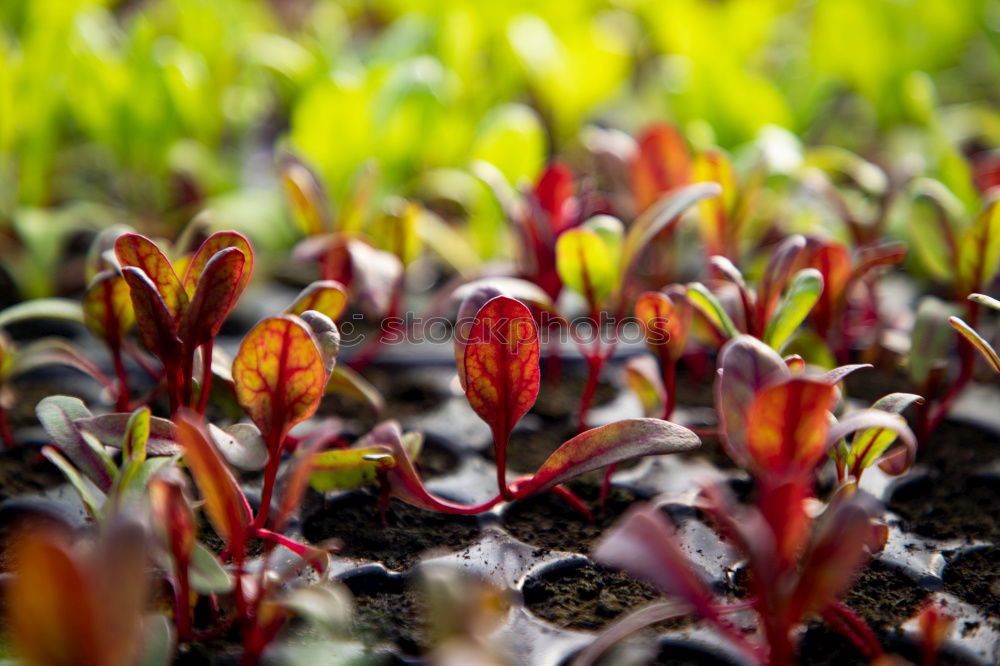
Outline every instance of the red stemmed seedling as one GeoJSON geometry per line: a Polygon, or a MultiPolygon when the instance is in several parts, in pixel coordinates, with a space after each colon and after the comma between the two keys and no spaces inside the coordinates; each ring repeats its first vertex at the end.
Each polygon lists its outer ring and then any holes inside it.
{"type": "Polygon", "coordinates": [[[676,533],[667,516],[657,506],[634,507],[594,548],[597,560],[651,582],[672,600],[650,606],[615,623],[577,658],[578,666],[590,664],[614,643],[652,623],[692,613],[701,617],[755,664],[794,664],[796,631],[809,616],[819,616],[858,646],[869,660],[881,656],[882,647],[869,627],[838,600],[865,561],[885,544],[886,528],[872,521],[873,511],[852,478],[842,485],[824,511],[816,517],[806,509],[815,499],[815,472],[821,461],[851,433],[856,433],[854,443],[877,441],[884,432],[893,434],[878,455],[899,438],[910,461],[916,441],[900,415],[878,408],[851,412],[838,421],[831,413],[838,399],[838,382],[855,367],[818,374],[792,369],[771,348],[751,336],[737,336],[720,353],[716,390],[722,439],[727,453],[756,479],[759,497],[754,506],[739,507],[723,485],[705,486],[698,505],[724,537],[744,553],[750,573],[748,600],[729,604],[716,599],[698,568],[682,552],[676,533]],[[749,610],[758,616],[764,641],[756,642],[739,631],[726,616],[749,610]]]}
{"type": "Polygon", "coordinates": [[[210,235],[186,262],[183,278],[178,275],[167,256],[149,239],[137,234],[127,233],[118,237],[114,246],[124,279],[129,288],[141,340],[160,361],[164,368],[172,414],[184,407],[194,408],[203,413],[206,408],[212,374],[211,361],[215,337],[249,282],[253,265],[253,252],[247,239],[237,232],[223,231],[210,235]],[[199,387],[200,397],[195,392],[195,353],[201,349],[202,373],[199,387]]]}

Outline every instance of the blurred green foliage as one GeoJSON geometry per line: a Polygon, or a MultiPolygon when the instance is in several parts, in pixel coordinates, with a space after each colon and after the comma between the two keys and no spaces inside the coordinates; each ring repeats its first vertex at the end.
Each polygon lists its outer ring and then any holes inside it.
{"type": "MultiPolygon", "coordinates": [[[[0,226],[10,229],[26,214],[38,225],[38,210],[84,201],[108,207],[93,224],[127,220],[169,233],[210,202],[238,217],[279,211],[271,150],[284,140],[316,167],[336,206],[356,188],[363,170],[377,168],[377,192],[406,195],[435,177],[484,210],[482,187],[456,171],[479,159],[493,163],[512,184],[534,180],[549,155],[574,150],[583,126],[594,122],[633,131],[654,120],[675,121],[697,143],[733,148],[755,139],[768,124],[786,127],[809,144],[835,144],[861,153],[899,128],[915,127],[931,138],[917,141],[937,176],[954,185],[954,144],[974,126],[996,135],[995,109],[1000,99],[1000,2],[996,0],[508,0],[500,3],[475,0],[73,0],[41,1],[0,2],[0,226]],[[964,109],[957,130],[946,123],[939,109],[964,109]],[[985,109],[986,119],[968,113],[968,107],[985,109]]],[[[488,254],[496,219],[470,219],[476,249],[488,254]]],[[[225,222],[253,227],[276,243],[287,243],[290,236],[270,230],[272,218],[225,222]]]]}

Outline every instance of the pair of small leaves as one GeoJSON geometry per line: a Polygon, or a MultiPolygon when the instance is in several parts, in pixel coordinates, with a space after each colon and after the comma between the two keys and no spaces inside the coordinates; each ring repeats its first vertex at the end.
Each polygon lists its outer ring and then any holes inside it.
{"type": "Polygon", "coordinates": [[[173,364],[182,347],[192,350],[215,337],[248,283],[253,269],[253,252],[246,238],[236,232],[218,232],[207,238],[188,262],[183,279],[179,278],[168,258],[152,241],[138,234],[124,233],[115,241],[115,253],[122,267],[122,274],[129,287],[142,341],[166,364],[173,364]]]}

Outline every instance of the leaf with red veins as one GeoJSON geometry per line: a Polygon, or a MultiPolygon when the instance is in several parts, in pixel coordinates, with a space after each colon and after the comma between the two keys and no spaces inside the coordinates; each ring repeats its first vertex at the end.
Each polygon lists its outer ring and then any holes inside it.
{"type": "Polygon", "coordinates": [[[136,267],[127,266],[122,269],[123,277],[129,286],[139,331],[139,336],[145,346],[149,349],[165,364],[172,362],[176,363],[179,358],[181,344],[177,334],[177,323],[153,282],[142,270],[136,267]]]}
{"type": "Polygon", "coordinates": [[[464,354],[464,366],[467,398],[471,407],[492,429],[497,447],[505,446],[515,425],[534,403],[540,386],[539,345],[536,326],[528,308],[517,300],[504,296],[497,296],[486,303],[478,312],[469,332],[464,354]]]}
{"type": "Polygon", "coordinates": [[[85,326],[96,336],[107,341],[110,345],[119,344],[124,336],[135,323],[135,318],[130,296],[130,289],[123,277],[115,272],[108,270],[98,274],[91,283],[83,297],[82,306],[85,326]]]}
{"type": "Polygon", "coordinates": [[[204,508],[213,527],[226,544],[238,551],[247,539],[250,520],[249,508],[234,476],[208,434],[200,424],[200,416],[185,409],[176,420],[178,440],[184,452],[184,459],[191,471],[204,502],[204,508]]]}
{"type": "Polygon", "coordinates": [[[636,457],[692,451],[700,446],[700,439],[691,431],[679,425],[659,419],[648,418],[622,420],[585,431],[561,445],[542,465],[528,483],[520,486],[518,496],[527,496],[548,490],[579,475],[636,457]]]}
{"type": "Polygon", "coordinates": [[[201,274],[189,305],[183,314],[179,328],[179,336],[193,349],[217,336],[227,315],[239,293],[238,287],[245,271],[245,254],[239,248],[231,247],[220,251],[210,258],[201,274]]]}
{"type": "Polygon", "coordinates": [[[662,122],[646,128],[638,139],[639,149],[631,165],[631,179],[636,212],[642,212],[658,200],[661,194],[690,183],[692,175],[692,160],[684,138],[674,126],[662,122]]]}
{"type": "Polygon", "coordinates": [[[748,412],[757,392],[774,379],[791,377],[791,373],[783,359],[772,349],[756,338],[746,335],[739,335],[725,344],[720,352],[718,362],[718,374],[715,384],[715,400],[718,413],[722,443],[728,456],[738,465],[745,468],[751,465],[747,442],[747,424],[748,412]]]}
{"type": "Polygon", "coordinates": [[[829,411],[837,396],[836,386],[819,379],[796,377],[770,386],[758,392],[748,411],[746,422],[748,451],[755,466],[765,478],[778,479],[794,478],[811,472],[824,456],[829,425],[829,411]]]}
{"type": "MultiPolygon", "coordinates": [[[[244,338],[234,361],[232,371],[238,401],[264,435],[271,447],[278,446],[292,426],[312,416],[325,392],[327,377],[322,355],[307,325],[295,315],[283,315],[262,320],[244,338]]],[[[278,455],[272,449],[270,455],[278,455]]]]}
{"type": "Polygon", "coordinates": [[[572,171],[564,164],[560,162],[551,162],[541,176],[534,189],[534,194],[541,209],[547,214],[549,221],[549,228],[553,238],[572,226],[578,217],[578,205],[572,171]]]}
{"type": "Polygon", "coordinates": [[[209,236],[196,251],[188,263],[183,277],[183,287],[188,296],[193,297],[202,274],[211,259],[220,252],[228,248],[238,248],[244,255],[244,267],[236,291],[237,295],[231,306],[235,306],[235,302],[245,289],[252,275],[254,264],[254,252],[248,239],[243,235],[234,231],[218,231],[209,236]]]}
{"type": "Polygon", "coordinates": [[[347,288],[341,283],[335,280],[319,280],[313,282],[301,291],[286,312],[292,314],[299,315],[308,310],[313,310],[321,313],[335,321],[339,318],[347,304],[348,299],[347,288]]]}
{"type": "Polygon", "coordinates": [[[120,235],[115,242],[115,252],[123,271],[127,267],[133,267],[140,270],[150,281],[164,303],[172,318],[178,319],[188,303],[188,296],[170,261],[153,241],[139,234],[128,233],[120,235]]]}

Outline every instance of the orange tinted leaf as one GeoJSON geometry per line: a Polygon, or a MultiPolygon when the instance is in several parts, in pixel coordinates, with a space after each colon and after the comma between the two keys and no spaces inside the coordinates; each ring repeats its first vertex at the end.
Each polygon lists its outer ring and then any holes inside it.
{"type": "Polygon", "coordinates": [[[823,289],[818,300],[811,313],[811,317],[815,324],[818,331],[823,332],[829,330],[836,316],[852,271],[851,258],[849,252],[843,245],[833,242],[825,242],[813,252],[809,265],[819,270],[823,278],[823,289]]]}
{"type": "Polygon", "coordinates": [[[657,201],[661,194],[691,182],[691,159],[684,139],[676,128],[665,123],[654,125],[646,129],[639,138],[639,150],[631,166],[632,186],[636,211],[641,212],[657,201]]]}
{"type": "Polygon", "coordinates": [[[539,358],[539,346],[536,327],[528,308],[517,300],[504,296],[497,296],[486,303],[478,312],[470,330],[464,354],[464,364],[467,398],[474,411],[492,428],[498,446],[504,446],[514,426],[535,402],[540,385],[539,358]]]}
{"type": "Polygon", "coordinates": [[[296,222],[304,234],[308,236],[317,235],[326,231],[332,231],[332,220],[330,216],[330,208],[323,188],[314,172],[295,155],[286,153],[280,156],[279,166],[281,183],[296,222]]]}
{"type": "Polygon", "coordinates": [[[736,230],[729,228],[732,222],[730,214],[735,200],[735,178],[731,162],[726,154],[717,150],[710,150],[695,157],[693,168],[693,182],[718,182],[722,187],[722,195],[702,201],[699,206],[701,214],[701,236],[705,243],[708,255],[727,255],[728,243],[729,239],[736,235],[736,230]]]}
{"type": "Polygon", "coordinates": [[[51,666],[82,664],[96,666],[103,663],[104,650],[98,625],[99,609],[93,590],[86,577],[62,546],[52,538],[41,535],[27,535],[19,544],[14,558],[17,575],[12,578],[7,594],[7,609],[12,637],[20,655],[28,664],[51,666]]]}
{"type": "MultiPolygon", "coordinates": [[[[256,424],[269,442],[281,441],[289,429],[314,414],[325,391],[327,376],[322,355],[307,325],[297,317],[289,314],[265,319],[256,325],[243,340],[233,364],[232,372],[238,401],[256,424]]],[[[271,455],[277,455],[277,451],[270,451],[271,455]]]]}
{"type": "Polygon", "coordinates": [[[210,258],[201,274],[189,306],[184,312],[180,325],[180,336],[189,345],[196,347],[216,336],[239,294],[238,288],[245,270],[245,254],[239,248],[231,247],[220,251],[210,258]]]}
{"type": "Polygon", "coordinates": [[[640,295],[635,304],[635,313],[645,330],[647,344],[654,353],[661,354],[660,349],[665,348],[669,360],[676,361],[683,353],[692,317],[692,309],[685,296],[679,296],[676,303],[666,293],[649,291],[640,295]]]}
{"type": "Polygon", "coordinates": [[[177,337],[177,323],[150,278],[139,268],[128,266],[122,269],[123,277],[129,286],[132,304],[136,315],[141,340],[162,362],[167,363],[169,359],[175,359],[179,353],[180,341],[177,337]]]}
{"type": "Polygon", "coordinates": [[[184,274],[183,285],[185,292],[190,296],[194,295],[198,282],[209,261],[220,251],[233,247],[242,251],[245,260],[243,271],[237,286],[237,294],[241,294],[245,289],[252,275],[254,264],[254,252],[247,238],[243,235],[234,231],[219,231],[208,237],[193,255],[188,263],[184,274]]]}
{"type": "Polygon", "coordinates": [[[149,499],[156,526],[161,529],[175,562],[188,562],[195,544],[197,528],[193,511],[179,483],[172,479],[156,477],[149,483],[149,499]]]}
{"type": "Polygon", "coordinates": [[[93,334],[113,344],[119,342],[135,322],[129,287],[124,278],[112,271],[104,271],[97,275],[85,293],[82,303],[84,323],[93,334]]]}
{"type": "Polygon", "coordinates": [[[632,458],[649,455],[660,455],[694,450],[700,446],[700,439],[691,430],[664,420],[652,418],[626,419],[585,431],[561,445],[541,466],[528,485],[522,489],[528,495],[547,490],[584,473],[605,467],[632,458]]]}
{"type": "Polygon", "coordinates": [[[203,500],[206,513],[215,530],[228,546],[234,546],[237,551],[246,540],[250,516],[246,501],[233,475],[211,439],[199,424],[197,414],[184,410],[176,420],[178,440],[184,451],[184,459],[191,470],[203,500]]]}
{"type": "Polygon", "coordinates": [[[335,280],[319,280],[312,283],[301,291],[287,311],[291,314],[299,315],[308,310],[313,310],[319,312],[336,321],[344,309],[347,303],[347,289],[343,284],[335,280]]]}
{"type": "Polygon", "coordinates": [[[828,412],[836,398],[836,385],[820,380],[796,377],[764,388],[756,396],[747,414],[746,426],[748,451],[754,463],[765,476],[776,477],[794,476],[800,473],[809,473],[822,458],[826,450],[826,441],[829,424],[828,412]]]}
{"type": "Polygon", "coordinates": [[[118,237],[115,242],[115,253],[122,267],[135,267],[149,278],[173,318],[178,318],[187,304],[188,297],[169,260],[151,240],[138,234],[126,233],[118,237]]]}

